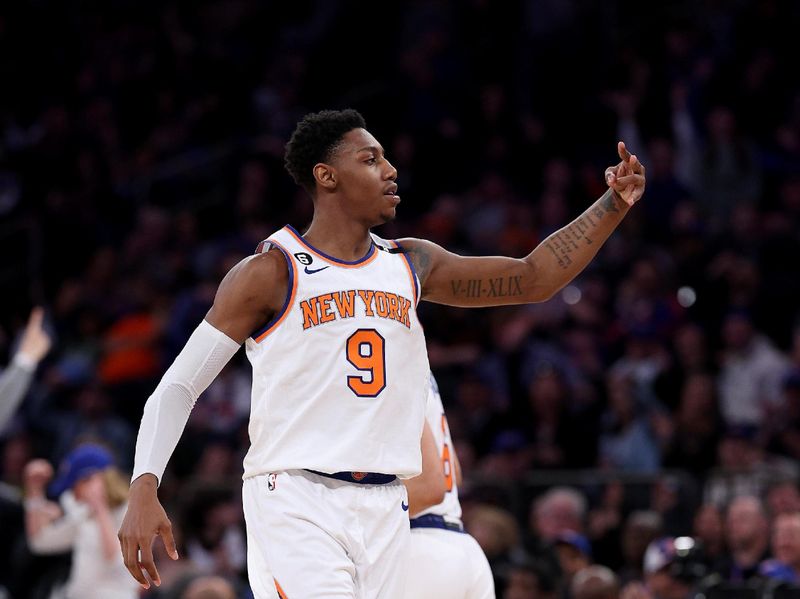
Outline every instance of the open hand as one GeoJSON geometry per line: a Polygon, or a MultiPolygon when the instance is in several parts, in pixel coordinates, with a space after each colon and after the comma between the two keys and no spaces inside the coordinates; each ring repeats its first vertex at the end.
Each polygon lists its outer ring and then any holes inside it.
{"type": "Polygon", "coordinates": [[[618,153],[621,160],[616,166],[607,168],[605,172],[606,182],[616,195],[631,206],[642,197],[645,187],[645,167],[638,160],[636,156],[631,154],[621,140],[618,144],[618,153]]]}
{"type": "Polygon", "coordinates": [[[41,459],[36,459],[29,462],[24,469],[23,478],[26,495],[31,496],[44,496],[45,487],[54,474],[54,470],[51,464],[47,460],[41,459]]]}
{"type": "Polygon", "coordinates": [[[171,524],[162,506],[158,500],[156,491],[157,481],[153,474],[144,474],[132,482],[128,508],[118,535],[125,565],[133,577],[146,589],[150,589],[150,583],[145,575],[147,573],[156,586],[160,586],[161,581],[153,557],[152,545],[156,536],[160,536],[170,557],[174,560],[178,560],[178,555],[171,524]]]}

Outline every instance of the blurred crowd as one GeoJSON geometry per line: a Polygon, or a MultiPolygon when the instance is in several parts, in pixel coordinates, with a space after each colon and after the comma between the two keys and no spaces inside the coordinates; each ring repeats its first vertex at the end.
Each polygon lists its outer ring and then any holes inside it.
{"type": "MultiPolygon", "coordinates": [[[[42,551],[25,513],[69,514],[69,503],[92,497],[82,518],[96,528],[124,502],[107,480],[88,494],[63,488],[59,508],[46,465],[73,464],[75,447],[98,443],[119,472],[129,471],[141,409],[159,378],[211,304],[217,284],[228,269],[286,222],[300,229],[310,221],[311,204],[282,169],[283,145],[301,115],[324,108],[357,107],[399,171],[399,219],[378,231],[383,237],[422,236],[463,254],[524,255],[604,193],[603,168],[616,162],[616,141],[621,138],[648,168],[646,195],[582,275],[546,304],[486,310],[461,310],[424,303],[419,310],[465,476],[465,523],[491,559],[499,597],[514,599],[610,597],[680,599],[700,580],[743,585],[800,581],[800,265],[800,74],[792,58],[800,55],[800,5],[784,0],[683,1],[658,4],[564,0],[386,1],[380,9],[344,0],[310,0],[288,3],[247,0],[59,2],[41,0],[0,6],[0,243],[5,310],[0,317],[0,350],[25,397],[0,426],[0,596],[40,598],[75,579],[79,550],[42,551]],[[54,344],[47,357],[23,351],[28,314],[34,304],[46,307],[33,324],[54,344]],[[607,586],[609,595],[584,594],[607,586]]],[[[240,498],[241,459],[248,445],[249,366],[240,352],[198,402],[160,490],[178,532],[181,561],[160,560],[164,584],[146,597],[248,597],[240,498]]]]}

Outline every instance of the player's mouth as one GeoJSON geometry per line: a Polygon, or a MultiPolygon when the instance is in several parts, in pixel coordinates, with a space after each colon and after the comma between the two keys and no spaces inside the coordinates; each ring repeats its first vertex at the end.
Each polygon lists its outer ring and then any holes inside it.
{"type": "Polygon", "coordinates": [[[389,198],[394,201],[395,204],[399,203],[401,200],[397,193],[398,188],[397,184],[393,183],[387,187],[384,191],[384,196],[389,198]]]}

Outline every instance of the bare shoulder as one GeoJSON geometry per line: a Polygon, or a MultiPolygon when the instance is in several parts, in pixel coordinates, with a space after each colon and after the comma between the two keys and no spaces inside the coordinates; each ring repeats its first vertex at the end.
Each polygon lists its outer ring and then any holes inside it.
{"type": "Polygon", "coordinates": [[[412,263],[420,280],[423,285],[431,271],[437,257],[447,253],[442,247],[430,241],[417,238],[403,238],[396,241],[402,247],[412,263]]]}
{"type": "Polygon", "coordinates": [[[239,291],[254,287],[260,287],[263,293],[263,285],[273,286],[281,281],[288,282],[288,269],[286,260],[281,251],[277,249],[273,249],[267,252],[246,257],[234,266],[226,275],[222,282],[220,288],[227,285],[235,286],[239,291]]]}
{"type": "Polygon", "coordinates": [[[274,249],[267,252],[250,256],[237,263],[227,274],[220,285],[217,296],[234,294],[238,296],[238,302],[245,301],[266,302],[272,308],[276,310],[282,306],[285,296],[289,278],[287,262],[280,250],[274,249]]]}
{"type": "Polygon", "coordinates": [[[285,300],[289,283],[289,272],[287,262],[281,251],[274,249],[267,252],[246,257],[234,266],[226,275],[220,284],[213,305],[206,318],[212,324],[239,342],[243,341],[254,330],[270,320],[274,314],[280,310],[285,300]]]}

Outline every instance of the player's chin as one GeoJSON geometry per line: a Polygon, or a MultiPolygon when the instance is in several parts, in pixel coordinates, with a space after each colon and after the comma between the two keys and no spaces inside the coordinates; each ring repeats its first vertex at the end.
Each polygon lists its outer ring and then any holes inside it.
{"type": "Polygon", "coordinates": [[[387,208],[382,211],[378,217],[379,221],[379,224],[385,224],[394,221],[396,218],[396,208],[392,207],[391,208],[387,208]]]}

